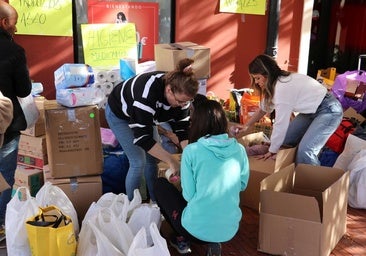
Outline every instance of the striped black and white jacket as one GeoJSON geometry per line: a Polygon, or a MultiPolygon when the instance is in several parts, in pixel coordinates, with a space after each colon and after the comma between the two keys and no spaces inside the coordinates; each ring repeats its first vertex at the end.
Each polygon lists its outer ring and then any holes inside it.
{"type": "Polygon", "coordinates": [[[108,103],[114,114],[118,117],[129,121],[129,125],[134,133],[134,144],[139,146],[148,151],[157,143],[153,138],[153,126],[163,122],[169,122],[180,141],[188,139],[189,115],[189,105],[182,107],[171,107],[164,95],[165,85],[163,78],[165,73],[156,71],[147,73],[140,74],[116,85],[108,98],[108,103]]]}

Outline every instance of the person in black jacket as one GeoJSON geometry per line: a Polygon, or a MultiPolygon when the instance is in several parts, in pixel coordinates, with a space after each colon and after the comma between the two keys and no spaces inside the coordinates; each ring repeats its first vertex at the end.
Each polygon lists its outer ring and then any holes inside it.
{"type": "Polygon", "coordinates": [[[133,200],[134,190],[139,188],[142,179],[142,175],[144,174],[149,194],[151,201],[156,202],[153,190],[153,185],[157,177],[157,163],[156,158],[168,164],[173,173],[178,174],[180,170],[180,166],[179,161],[175,158],[161,146],[157,128],[158,124],[164,122],[170,122],[173,131],[177,136],[180,142],[181,147],[184,148],[188,143],[189,114],[190,106],[198,91],[198,82],[191,66],[194,60],[190,59],[183,59],[178,64],[175,70],[167,73],[158,71],[154,72],[140,74],[125,81],[117,85],[109,96],[105,112],[107,122],[127,156],[130,164],[126,179],[126,193],[130,201],[133,200]]]}
{"type": "MultiPolygon", "coordinates": [[[[13,106],[13,118],[11,123],[5,132],[3,145],[0,148],[0,171],[11,188],[14,183],[14,175],[16,170],[18,149],[20,135],[20,131],[26,129],[26,120],[20,105],[18,101],[17,97],[27,97],[31,92],[32,85],[30,78],[24,49],[13,40],[13,36],[17,30],[16,26],[18,14],[14,7],[3,1],[0,1],[0,90],[3,95],[11,99],[13,106]]],[[[0,194],[0,227],[5,224],[5,218],[6,206],[11,198],[11,189],[7,189],[0,194]]],[[[3,233],[0,228],[0,235],[3,233]]]]}

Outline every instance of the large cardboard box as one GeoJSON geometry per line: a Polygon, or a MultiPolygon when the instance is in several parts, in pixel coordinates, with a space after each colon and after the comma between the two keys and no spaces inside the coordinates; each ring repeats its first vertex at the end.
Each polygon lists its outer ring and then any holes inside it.
{"type": "Polygon", "coordinates": [[[60,105],[54,100],[50,101],[45,101],[44,105],[45,109],[47,150],[49,167],[52,177],[56,178],[73,177],[89,175],[98,175],[102,173],[103,169],[103,161],[99,115],[99,110],[96,105],[71,108],[67,108],[60,105]]]}
{"type": "Polygon", "coordinates": [[[79,224],[81,224],[84,218],[87,211],[92,203],[97,201],[102,195],[102,180],[100,175],[69,178],[61,178],[55,179],[50,176],[50,171],[47,165],[44,169],[44,180],[49,182],[58,187],[61,188],[68,197],[72,203],[76,211],[78,216],[79,224]]]}
{"type": "Polygon", "coordinates": [[[203,46],[190,42],[178,42],[171,44],[155,44],[155,54],[156,70],[163,71],[171,71],[175,69],[178,62],[182,59],[186,58],[190,58],[194,60],[193,67],[195,74],[198,79],[204,79],[210,77],[210,48],[203,46]]]}
{"type": "Polygon", "coordinates": [[[240,199],[241,205],[243,205],[258,211],[259,210],[260,192],[260,182],[266,177],[282,168],[294,163],[296,155],[296,148],[289,148],[287,149],[281,149],[276,156],[276,160],[270,159],[265,160],[261,159],[257,159],[256,156],[250,156],[249,159],[250,174],[247,187],[245,191],[241,192],[240,199]]]}
{"type": "Polygon", "coordinates": [[[335,247],[338,242],[346,232],[347,204],[349,177],[349,173],[339,169],[328,167],[300,164],[296,166],[292,164],[280,170],[264,179],[261,183],[261,194],[258,250],[267,253],[276,255],[319,256],[328,256],[335,247]]]}

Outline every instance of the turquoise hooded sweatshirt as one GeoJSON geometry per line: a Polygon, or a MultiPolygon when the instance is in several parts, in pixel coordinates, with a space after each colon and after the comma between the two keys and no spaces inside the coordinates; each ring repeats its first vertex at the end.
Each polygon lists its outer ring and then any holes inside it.
{"type": "Polygon", "coordinates": [[[183,196],[188,203],[182,214],[182,226],[195,237],[203,241],[214,242],[224,242],[232,239],[238,230],[242,214],[240,207],[240,192],[246,188],[249,176],[249,165],[247,155],[244,147],[233,138],[229,138],[227,134],[223,134],[213,136],[200,138],[197,142],[187,145],[182,154],[181,167],[181,181],[183,196]]]}

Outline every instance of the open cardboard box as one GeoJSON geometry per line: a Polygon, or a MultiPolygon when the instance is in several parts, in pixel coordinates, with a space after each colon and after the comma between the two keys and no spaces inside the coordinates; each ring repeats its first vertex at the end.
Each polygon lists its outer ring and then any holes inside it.
{"type": "Polygon", "coordinates": [[[261,187],[259,235],[258,250],[263,252],[277,255],[318,256],[328,256],[342,237],[346,232],[347,204],[349,177],[349,173],[339,169],[328,167],[300,164],[296,166],[291,164],[262,180],[261,187]]]}
{"type": "Polygon", "coordinates": [[[249,159],[250,174],[247,187],[241,194],[240,197],[241,205],[243,205],[258,211],[259,210],[260,188],[260,182],[266,177],[282,168],[294,163],[296,155],[296,148],[290,148],[286,149],[281,149],[277,154],[275,160],[271,159],[264,160],[262,159],[258,159],[254,156],[250,156],[249,159]]]}

